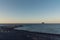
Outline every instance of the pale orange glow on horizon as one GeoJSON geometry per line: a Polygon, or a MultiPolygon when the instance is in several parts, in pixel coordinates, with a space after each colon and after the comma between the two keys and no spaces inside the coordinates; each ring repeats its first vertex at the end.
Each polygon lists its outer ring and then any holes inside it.
{"type": "Polygon", "coordinates": [[[0,19],[0,23],[39,23],[43,22],[48,23],[60,23],[60,19],[46,19],[42,20],[44,19],[38,20],[34,20],[32,19],[26,20],[14,19],[0,19]]]}

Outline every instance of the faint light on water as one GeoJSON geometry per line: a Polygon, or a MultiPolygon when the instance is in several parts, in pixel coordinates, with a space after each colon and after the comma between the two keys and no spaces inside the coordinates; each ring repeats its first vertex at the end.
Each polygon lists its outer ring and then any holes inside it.
{"type": "Polygon", "coordinates": [[[3,32],[3,30],[0,31],[3,32]]]}
{"type": "Polygon", "coordinates": [[[9,32],[11,31],[4,30],[0,30],[0,32],[9,32]]]}

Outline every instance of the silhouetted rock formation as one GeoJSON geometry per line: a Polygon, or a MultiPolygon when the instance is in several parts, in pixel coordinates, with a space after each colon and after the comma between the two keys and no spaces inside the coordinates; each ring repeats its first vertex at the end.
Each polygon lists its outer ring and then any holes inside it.
{"type": "Polygon", "coordinates": [[[43,21],[42,24],[45,24],[43,21]]]}

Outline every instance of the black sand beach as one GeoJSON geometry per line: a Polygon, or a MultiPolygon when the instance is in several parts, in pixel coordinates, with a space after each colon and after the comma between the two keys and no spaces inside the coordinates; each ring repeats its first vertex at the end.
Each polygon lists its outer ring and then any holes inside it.
{"type": "Polygon", "coordinates": [[[26,31],[20,30],[22,31],[13,30],[15,31],[12,31],[8,33],[1,32],[0,35],[0,40],[60,40],[60,35],[56,34],[43,33],[33,32],[26,31]]]}

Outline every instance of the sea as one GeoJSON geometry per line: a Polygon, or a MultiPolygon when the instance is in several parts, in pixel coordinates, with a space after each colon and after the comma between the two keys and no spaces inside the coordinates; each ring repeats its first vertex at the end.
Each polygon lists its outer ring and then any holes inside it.
{"type": "Polygon", "coordinates": [[[24,27],[19,26],[13,29],[16,30],[14,29],[19,30],[25,30],[35,32],[40,32],[47,33],[60,34],[60,24],[0,24],[0,27],[4,27],[8,26],[9,27],[15,25],[22,25],[24,27]]]}
{"type": "Polygon", "coordinates": [[[34,32],[38,32],[49,33],[56,34],[60,34],[60,24],[23,24],[23,27],[18,27],[14,29],[19,30],[25,30],[34,32]]]}

